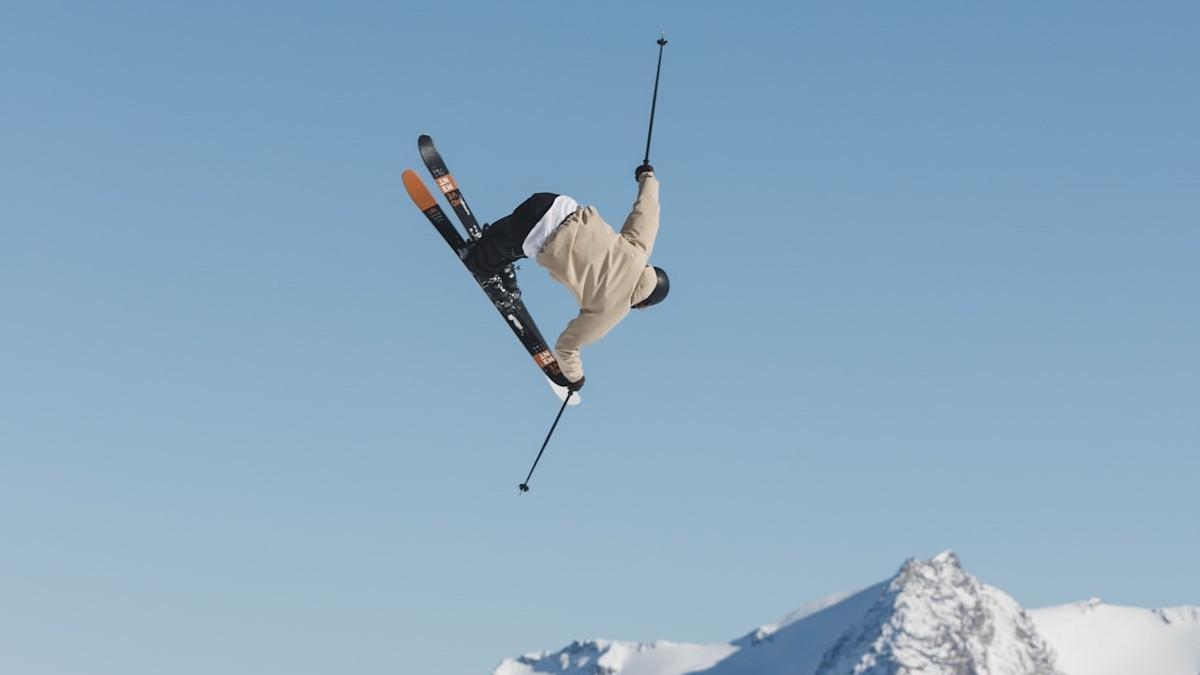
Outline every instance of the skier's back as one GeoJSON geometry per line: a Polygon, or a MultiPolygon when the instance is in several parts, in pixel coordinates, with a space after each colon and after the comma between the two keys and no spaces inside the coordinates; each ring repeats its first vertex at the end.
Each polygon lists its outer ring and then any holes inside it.
{"type": "Polygon", "coordinates": [[[531,257],[572,292],[580,308],[578,316],[569,323],[554,346],[560,367],[572,390],[583,387],[584,377],[580,351],[585,346],[599,340],[628,315],[631,308],[645,308],[663,301],[669,289],[669,280],[664,270],[647,265],[659,230],[659,184],[650,165],[643,164],[634,172],[639,186],[637,198],[619,233],[603,220],[595,207],[578,205],[570,196],[539,192],[523,202],[509,215],[495,222],[469,251],[465,260],[475,274],[493,275],[518,258],[531,257]]]}

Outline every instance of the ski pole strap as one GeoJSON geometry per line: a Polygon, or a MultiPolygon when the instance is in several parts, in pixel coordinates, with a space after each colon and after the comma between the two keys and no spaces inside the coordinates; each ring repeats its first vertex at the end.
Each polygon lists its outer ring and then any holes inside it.
{"type": "Polygon", "coordinates": [[[558,423],[574,392],[572,390],[568,390],[567,394],[544,441],[526,478],[519,486],[520,492],[528,492],[529,488],[528,483],[535,469],[555,430],[558,423]]]}

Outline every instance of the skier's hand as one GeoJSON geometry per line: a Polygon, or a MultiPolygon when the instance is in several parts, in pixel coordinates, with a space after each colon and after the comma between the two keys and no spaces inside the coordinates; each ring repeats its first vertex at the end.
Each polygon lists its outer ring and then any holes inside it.
{"type": "Polygon", "coordinates": [[[638,166],[635,170],[635,181],[640,180],[641,176],[645,173],[653,173],[654,169],[652,165],[644,162],[644,163],[638,165],[638,166]]]}
{"type": "Polygon", "coordinates": [[[565,387],[570,391],[577,392],[583,388],[586,377],[581,376],[578,381],[570,382],[565,387]]]}

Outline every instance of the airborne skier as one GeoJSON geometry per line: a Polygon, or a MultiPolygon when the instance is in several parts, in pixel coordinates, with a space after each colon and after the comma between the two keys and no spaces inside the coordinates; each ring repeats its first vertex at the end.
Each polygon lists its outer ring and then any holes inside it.
{"type": "Polygon", "coordinates": [[[652,166],[644,162],[634,170],[639,194],[619,234],[604,220],[594,206],[581,206],[570,196],[537,192],[483,231],[482,237],[470,243],[464,261],[475,275],[485,277],[499,274],[515,260],[528,257],[547,269],[551,277],[571,290],[580,308],[578,316],[569,323],[556,342],[555,355],[571,392],[581,389],[585,380],[580,352],[583,347],[600,339],[628,315],[631,309],[643,309],[662,302],[670,289],[666,271],[648,264],[659,228],[659,184],[652,166]]]}
{"type": "Polygon", "coordinates": [[[515,210],[483,231],[430,136],[419,136],[418,145],[423,162],[466,231],[466,239],[452,223],[421,179],[411,169],[403,171],[403,183],[409,196],[464,265],[563,400],[559,410],[520,490],[529,491],[528,483],[562,415],[585,380],[580,352],[583,347],[602,338],[634,309],[643,309],[659,303],[669,294],[669,280],[664,270],[648,265],[659,229],[659,184],[649,160],[663,49],[667,43],[664,33],[660,40],[645,159],[634,171],[639,196],[619,233],[613,230],[592,206],[581,206],[570,196],[540,192],[523,201],[515,210]],[[559,337],[553,354],[523,303],[512,263],[526,256],[534,259],[573,293],[581,310],[559,337]]]}

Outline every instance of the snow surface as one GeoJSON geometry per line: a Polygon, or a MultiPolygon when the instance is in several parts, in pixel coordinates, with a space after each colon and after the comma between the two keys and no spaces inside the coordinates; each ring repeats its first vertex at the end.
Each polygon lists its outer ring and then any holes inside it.
{"type": "Polygon", "coordinates": [[[578,641],[560,651],[531,653],[501,662],[492,675],[534,675],[542,672],[575,675],[1200,675],[1200,608],[1187,607],[1153,610],[1108,606],[1096,600],[1027,612],[1010,596],[964,572],[956,555],[947,551],[927,561],[908,560],[892,579],[857,592],[838,594],[807,605],[730,642],[706,645],[665,642],[641,643],[600,640],[578,641]]]}
{"type": "Polygon", "coordinates": [[[1090,601],[1030,611],[1039,632],[1057,649],[1059,667],[1069,675],[1200,675],[1200,607],[1181,607],[1151,610],[1138,608],[1107,605],[1096,599],[1090,601]]]}
{"type": "Polygon", "coordinates": [[[494,675],[524,675],[532,673],[557,673],[565,675],[654,675],[700,671],[710,667],[737,649],[731,645],[725,644],[703,646],[660,642],[649,644],[597,640],[593,641],[577,641],[565,649],[552,654],[540,652],[505,661],[494,671],[494,675]]]}

